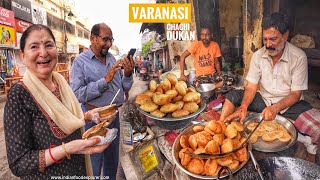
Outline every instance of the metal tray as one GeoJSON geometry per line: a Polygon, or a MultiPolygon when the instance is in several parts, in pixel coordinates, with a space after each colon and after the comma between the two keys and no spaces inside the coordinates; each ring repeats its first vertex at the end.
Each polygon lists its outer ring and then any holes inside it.
{"type": "MultiPolygon", "coordinates": [[[[285,150],[289,148],[293,145],[294,145],[297,140],[298,135],[295,127],[292,122],[282,116],[278,115],[277,115],[274,121],[275,121],[285,127],[292,137],[291,141],[287,142],[282,142],[278,140],[277,140],[270,142],[263,141],[261,137],[259,137],[256,143],[252,144],[253,149],[258,151],[267,152],[277,152],[285,150]]],[[[251,123],[252,122],[257,122],[261,121],[262,117],[259,113],[254,113],[249,115],[245,118],[244,123],[245,127],[251,123]]],[[[247,133],[251,131],[246,128],[247,133]]]]}
{"type": "MultiPolygon", "coordinates": [[[[186,135],[189,136],[192,134],[194,134],[193,129],[194,126],[197,126],[195,125],[193,125],[188,127],[182,132],[181,132],[174,142],[172,149],[172,154],[174,162],[178,168],[187,174],[196,178],[203,179],[218,179],[218,177],[219,176],[208,176],[195,174],[189,171],[182,165],[181,165],[179,157],[179,152],[182,148],[180,144],[180,139],[182,135],[186,135]]],[[[252,148],[251,143],[248,143],[247,148],[247,160],[245,161],[240,164],[239,165],[237,169],[231,172],[233,174],[242,168],[248,161],[250,157],[248,150],[252,148]]],[[[223,178],[228,176],[230,174],[226,173],[223,173],[219,178],[223,178]]],[[[208,123],[206,122],[200,125],[205,125],[208,123]]],[[[245,135],[245,132],[244,133],[245,135]]]]}
{"type": "Polygon", "coordinates": [[[169,114],[164,117],[158,117],[151,115],[151,114],[140,109],[140,108],[137,104],[137,109],[144,115],[152,119],[158,127],[165,129],[172,130],[183,128],[190,124],[190,122],[196,118],[201,112],[203,112],[207,105],[203,98],[201,98],[201,102],[198,111],[183,117],[177,118],[172,117],[171,114],[169,114]]]}

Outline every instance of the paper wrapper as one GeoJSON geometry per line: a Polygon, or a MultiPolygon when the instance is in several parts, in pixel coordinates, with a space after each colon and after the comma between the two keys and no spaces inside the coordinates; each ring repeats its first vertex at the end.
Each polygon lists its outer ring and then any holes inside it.
{"type": "Polygon", "coordinates": [[[108,129],[108,131],[106,135],[104,136],[95,136],[90,138],[98,138],[100,139],[100,143],[96,144],[98,145],[102,145],[112,142],[117,136],[118,129],[116,128],[111,128],[113,129],[108,129]]]}
{"type": "Polygon", "coordinates": [[[95,113],[92,118],[93,121],[98,119],[99,117],[102,123],[104,121],[108,121],[115,118],[115,117],[118,112],[118,110],[116,110],[113,114],[108,116],[104,118],[100,118],[99,116],[99,113],[95,113]]]}

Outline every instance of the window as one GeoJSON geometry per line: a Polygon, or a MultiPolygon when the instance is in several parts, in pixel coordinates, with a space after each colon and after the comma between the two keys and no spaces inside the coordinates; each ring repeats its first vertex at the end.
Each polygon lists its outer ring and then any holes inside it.
{"type": "Polygon", "coordinates": [[[83,38],[83,30],[79,27],[77,27],[77,35],[79,38],[83,38]]]}
{"type": "Polygon", "coordinates": [[[67,22],[66,23],[66,32],[67,32],[74,35],[75,33],[75,26],[67,22]]]}
{"type": "Polygon", "coordinates": [[[63,25],[61,25],[62,21],[58,18],[48,13],[47,14],[47,22],[49,27],[56,30],[62,31],[63,29],[63,25]]]}
{"type": "Polygon", "coordinates": [[[89,32],[85,31],[84,32],[84,37],[85,39],[89,39],[89,32]]]}
{"type": "Polygon", "coordinates": [[[6,9],[11,10],[12,10],[11,6],[11,2],[13,1],[10,0],[0,0],[0,6],[6,9]]]}

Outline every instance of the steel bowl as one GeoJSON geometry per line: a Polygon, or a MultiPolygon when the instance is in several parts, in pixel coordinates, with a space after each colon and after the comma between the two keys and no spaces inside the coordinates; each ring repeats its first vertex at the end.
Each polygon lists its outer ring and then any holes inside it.
{"type": "Polygon", "coordinates": [[[204,100],[202,98],[201,100],[200,107],[198,111],[191,114],[190,115],[178,118],[175,118],[170,115],[163,117],[162,118],[154,116],[142,110],[138,107],[137,107],[140,112],[144,115],[152,119],[158,127],[165,129],[172,130],[180,129],[185,127],[189,124],[190,124],[192,120],[193,120],[206,108],[206,104],[204,100]]]}
{"type": "Polygon", "coordinates": [[[197,92],[199,92],[203,98],[208,99],[212,97],[214,95],[215,91],[214,91],[216,87],[215,84],[211,83],[203,83],[205,84],[201,84],[197,87],[196,88],[197,92]]]}

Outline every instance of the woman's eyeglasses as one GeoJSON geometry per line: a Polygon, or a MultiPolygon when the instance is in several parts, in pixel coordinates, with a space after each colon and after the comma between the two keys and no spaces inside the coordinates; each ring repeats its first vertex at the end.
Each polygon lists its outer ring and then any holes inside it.
{"type": "Polygon", "coordinates": [[[114,39],[112,38],[106,37],[102,37],[99,35],[95,35],[99,37],[106,43],[109,41],[109,42],[113,43],[114,39]]]}

